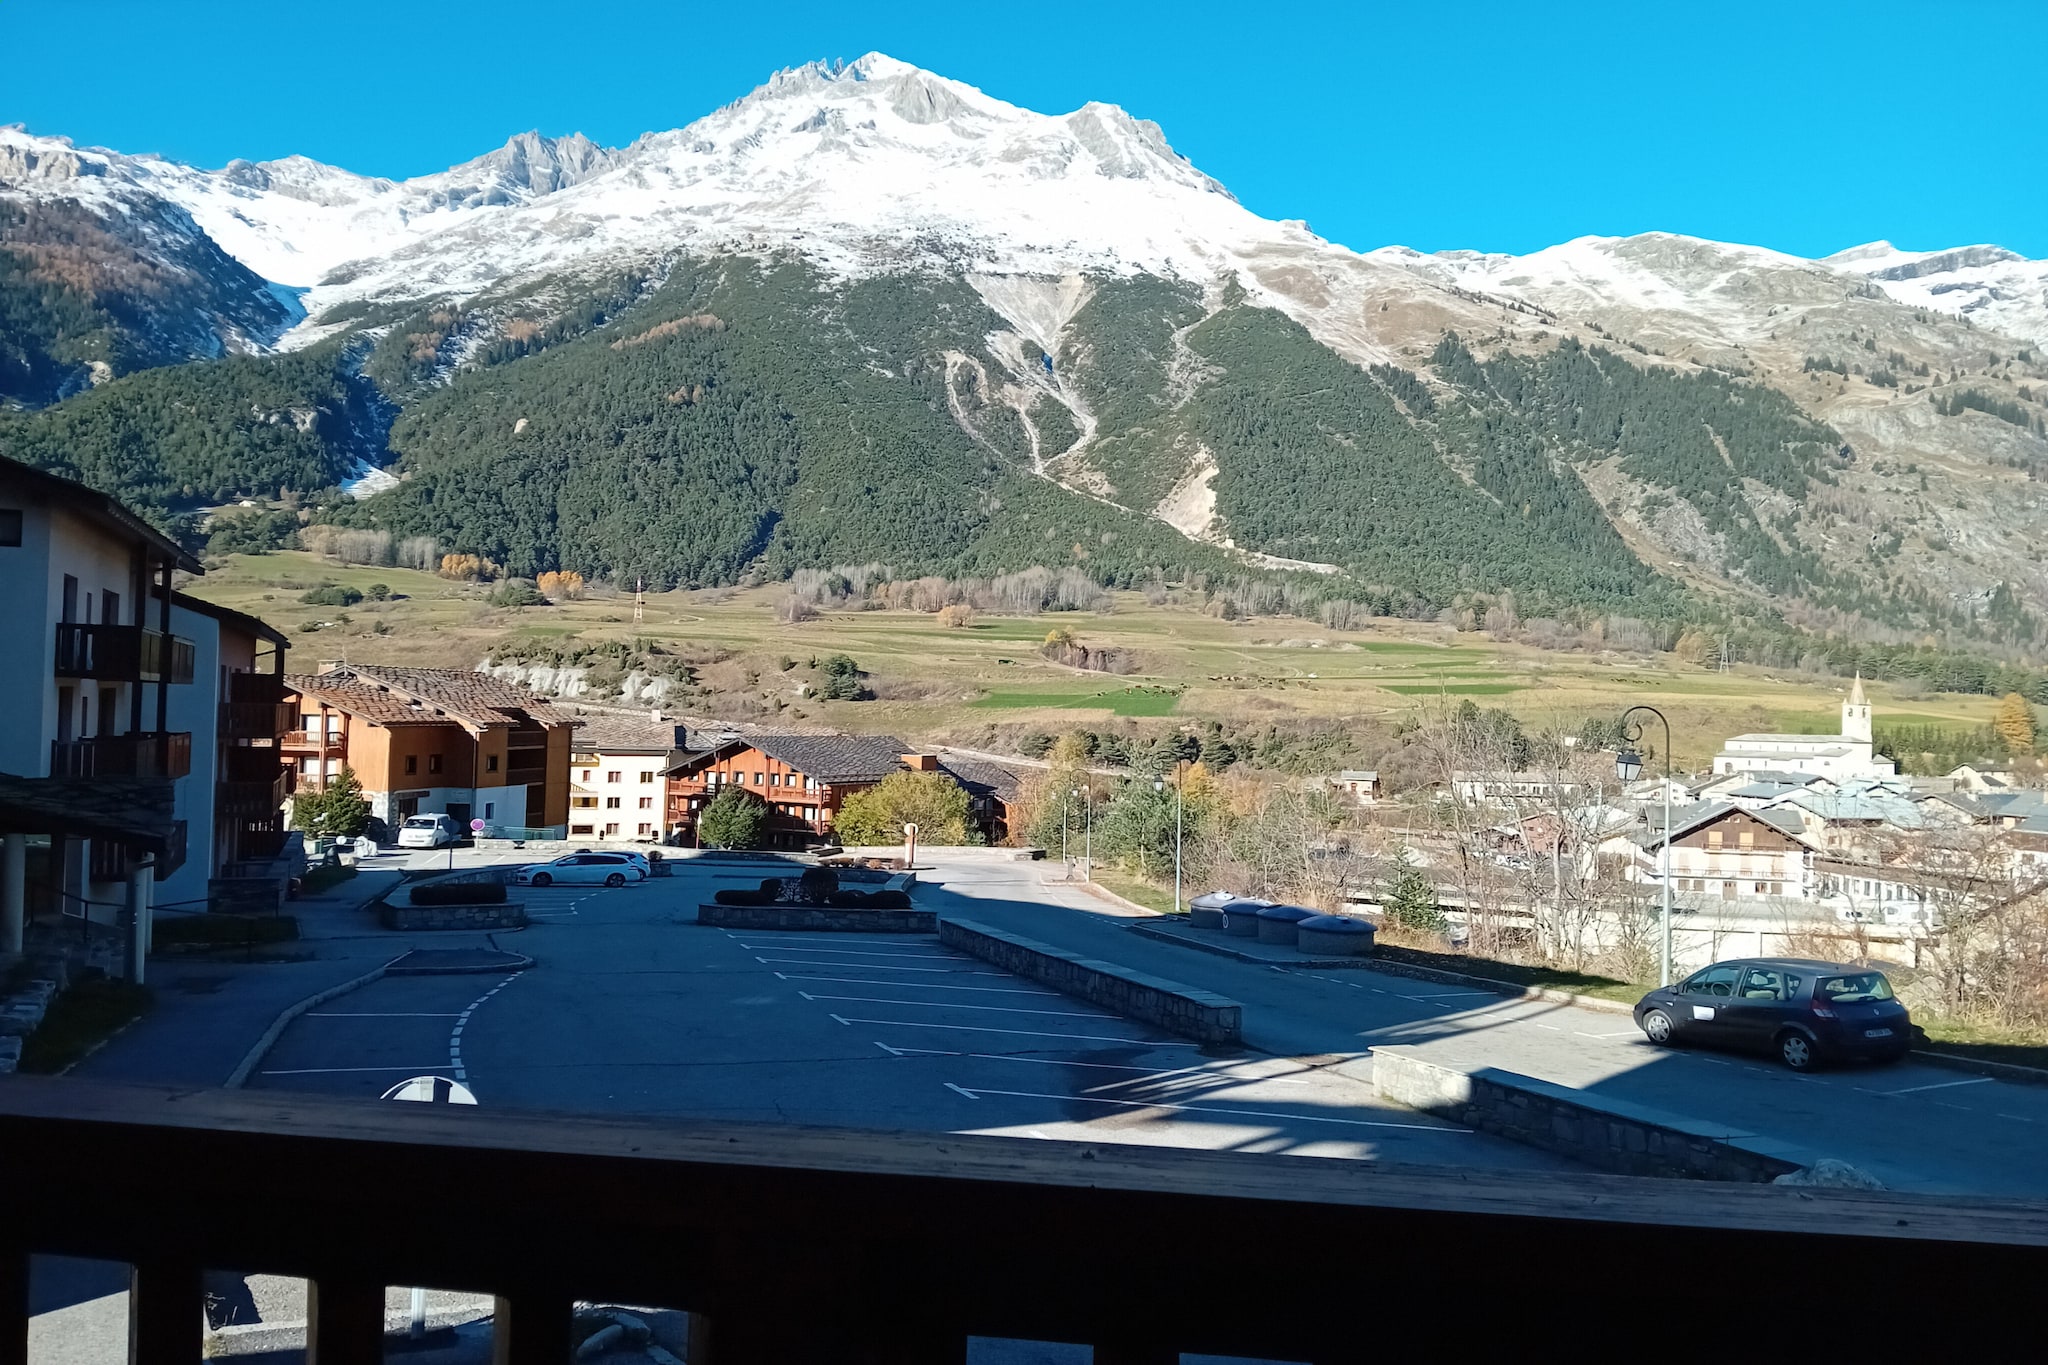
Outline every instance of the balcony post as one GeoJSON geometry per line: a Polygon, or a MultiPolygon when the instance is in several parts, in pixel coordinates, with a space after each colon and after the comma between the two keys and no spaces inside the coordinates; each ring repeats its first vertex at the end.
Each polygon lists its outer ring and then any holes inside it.
{"type": "Polygon", "coordinates": [[[157,1365],[161,1362],[195,1362],[203,1359],[203,1277],[198,1266],[174,1262],[143,1262],[132,1267],[129,1304],[129,1365],[157,1365]]]}
{"type": "Polygon", "coordinates": [[[0,839],[0,954],[15,954],[23,951],[24,941],[26,865],[27,857],[26,835],[10,832],[0,839]]]}
{"type": "Polygon", "coordinates": [[[9,1249],[0,1252],[0,1365],[28,1365],[29,1284],[30,1258],[28,1252],[9,1249]]]}
{"type": "Polygon", "coordinates": [[[381,1365],[384,1358],[385,1315],[385,1286],[332,1279],[315,1279],[308,1284],[308,1328],[306,1365],[381,1365]]]}
{"type": "Polygon", "coordinates": [[[129,871],[126,900],[129,919],[126,978],[132,985],[146,985],[146,962],[149,934],[151,880],[154,868],[154,855],[145,855],[134,862],[129,871]]]}
{"type": "Polygon", "coordinates": [[[520,1290],[516,1295],[496,1295],[493,1319],[493,1365],[560,1365],[571,1358],[572,1304],[568,1297],[545,1290],[520,1290]]]}
{"type": "Polygon", "coordinates": [[[168,698],[175,651],[171,640],[173,562],[165,558],[161,568],[161,603],[159,615],[163,655],[157,683],[157,720],[155,728],[160,734],[168,729],[168,698]]]}

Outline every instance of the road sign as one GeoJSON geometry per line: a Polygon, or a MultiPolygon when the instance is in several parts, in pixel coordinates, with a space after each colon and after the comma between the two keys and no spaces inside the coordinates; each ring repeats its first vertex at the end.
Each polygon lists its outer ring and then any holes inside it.
{"type": "Polygon", "coordinates": [[[472,819],[470,826],[471,830],[476,833],[482,833],[487,827],[486,821],[479,819],[472,819]]]}
{"type": "Polygon", "coordinates": [[[477,1101],[473,1093],[464,1085],[440,1076],[429,1075],[412,1078],[393,1087],[382,1095],[382,1099],[445,1104],[476,1105],[477,1101]]]}

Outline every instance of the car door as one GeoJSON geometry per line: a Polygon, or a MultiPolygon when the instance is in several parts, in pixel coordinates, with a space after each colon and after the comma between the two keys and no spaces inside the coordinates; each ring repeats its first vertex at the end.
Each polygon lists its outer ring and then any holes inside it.
{"type": "Polygon", "coordinates": [[[1679,988],[1676,1024],[1679,1032],[1690,1041],[1721,1041],[1727,1031],[1722,1016],[1733,996],[1740,970],[1735,964],[1718,964],[1704,969],[1685,981],[1679,988]]]}
{"type": "Polygon", "coordinates": [[[563,884],[574,884],[589,880],[590,869],[587,865],[588,860],[587,855],[568,855],[548,865],[548,870],[556,882],[563,884]]]}
{"type": "Polygon", "coordinates": [[[1718,1021],[1727,1045],[1760,1051],[1767,1049],[1776,1035],[1785,1014],[1785,981],[1782,971],[1764,966],[1747,966],[1741,970],[1732,995],[1719,1008],[1718,1021]]]}

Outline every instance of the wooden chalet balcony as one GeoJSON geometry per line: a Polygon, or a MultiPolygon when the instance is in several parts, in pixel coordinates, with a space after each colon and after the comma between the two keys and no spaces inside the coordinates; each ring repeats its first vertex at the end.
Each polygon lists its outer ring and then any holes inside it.
{"type": "Polygon", "coordinates": [[[117,682],[190,684],[194,678],[196,651],[192,641],[160,631],[130,625],[61,623],[56,626],[56,655],[53,676],[117,682]]]}
{"type": "Polygon", "coordinates": [[[219,815],[239,819],[257,819],[276,814],[294,788],[295,772],[282,766],[277,749],[230,749],[227,769],[217,786],[216,809],[219,815]],[[261,755],[268,763],[250,761],[236,762],[237,756],[261,755]]]}
{"type": "Polygon", "coordinates": [[[299,704],[285,701],[285,685],[281,675],[242,671],[229,674],[227,698],[220,705],[220,738],[229,741],[263,739],[274,740],[300,729],[302,724],[299,704]]]}
{"type": "Polygon", "coordinates": [[[61,777],[119,777],[175,779],[190,775],[192,734],[187,732],[131,732],[126,734],[52,743],[51,775],[61,777]]]}
{"type": "MultiPolygon", "coordinates": [[[[118,881],[126,878],[139,862],[139,858],[123,845],[97,839],[91,842],[89,877],[94,881],[118,881]]],[[[189,824],[184,819],[171,822],[171,838],[165,854],[155,860],[154,879],[160,881],[182,868],[188,856],[189,824]]],[[[0,1353],[0,1365],[5,1365],[7,1357],[0,1353]]]]}
{"type": "Polygon", "coordinates": [[[497,1296],[495,1359],[505,1365],[568,1365],[571,1305],[579,1300],[667,1305],[693,1312],[691,1364],[961,1365],[969,1334],[1089,1344],[1103,1365],[1165,1365],[1183,1350],[1307,1362],[1506,1357],[1567,1336],[1593,1359],[1675,1339],[1697,1315],[1778,1340],[1828,1340],[1827,1318],[1865,1324],[1888,1291],[1914,1300],[1877,1327],[1887,1359],[2004,1357],[2038,1334],[2038,1291],[2048,1258],[2044,1206],[2023,1201],[1374,1164],[1318,1158],[982,1137],[576,1117],[187,1088],[173,1091],[17,1076],[0,1083],[0,1170],[13,1172],[0,1202],[0,1365],[25,1361],[28,1256],[45,1251],[132,1264],[130,1360],[191,1363],[202,1357],[202,1271],[215,1268],[310,1278],[309,1359],[340,1365],[382,1361],[385,1285],[425,1285],[497,1296]],[[1653,1291],[1628,1278],[1646,1264],[1700,1272],[1653,1291]]]}

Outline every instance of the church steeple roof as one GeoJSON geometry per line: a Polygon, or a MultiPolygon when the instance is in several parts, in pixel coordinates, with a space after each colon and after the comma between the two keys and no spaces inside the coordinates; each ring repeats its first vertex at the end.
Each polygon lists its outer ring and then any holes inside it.
{"type": "Polygon", "coordinates": [[[1848,704],[1852,706],[1862,706],[1867,705],[1866,697],[1859,669],[1856,674],[1848,698],[1848,704]]]}

